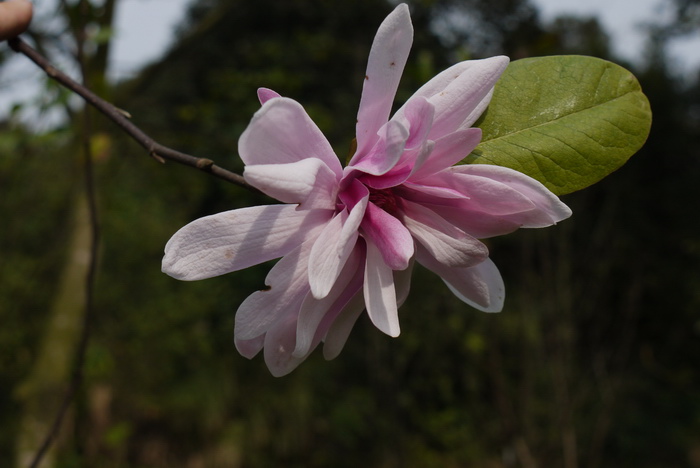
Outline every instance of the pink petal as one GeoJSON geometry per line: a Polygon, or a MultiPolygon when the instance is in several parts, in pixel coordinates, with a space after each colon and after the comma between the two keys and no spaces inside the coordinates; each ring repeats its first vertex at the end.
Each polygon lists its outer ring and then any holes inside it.
{"type": "Polygon", "coordinates": [[[394,284],[393,269],[385,263],[379,249],[373,242],[367,240],[367,255],[363,288],[365,304],[370,318],[375,326],[381,331],[393,337],[399,336],[400,332],[398,317],[398,309],[394,284]]]}
{"type": "Polygon", "coordinates": [[[256,355],[262,350],[264,345],[265,335],[263,334],[258,337],[253,339],[247,340],[234,339],[236,347],[240,354],[248,359],[252,359],[256,355]]]}
{"type": "Polygon", "coordinates": [[[426,99],[422,97],[418,97],[413,99],[408,103],[402,116],[400,117],[405,127],[409,129],[410,135],[405,145],[408,150],[422,145],[425,141],[431,129],[435,112],[434,106],[426,99]]]}
{"type": "Polygon", "coordinates": [[[405,4],[401,4],[382,22],[376,35],[370,51],[357,120],[356,131],[358,145],[356,154],[364,154],[370,150],[377,139],[377,132],[387,122],[398,86],[412,43],[413,31],[408,8],[405,4]]]}
{"type": "Polygon", "coordinates": [[[409,136],[408,130],[399,122],[395,121],[389,121],[380,131],[380,135],[375,144],[368,152],[360,154],[359,151],[346,169],[346,173],[351,169],[357,170],[374,175],[380,175],[384,174],[393,168],[398,162],[403,154],[406,141],[409,136]]]}
{"type": "Polygon", "coordinates": [[[502,216],[529,211],[535,208],[535,204],[526,196],[511,186],[496,180],[459,169],[463,166],[456,166],[443,171],[421,179],[420,183],[428,186],[449,188],[464,195],[463,205],[471,210],[480,211],[494,215],[502,216]]]}
{"type": "Polygon", "coordinates": [[[522,226],[528,228],[549,226],[570,217],[572,213],[569,207],[562,202],[542,184],[534,179],[520,172],[505,167],[477,164],[455,166],[451,171],[462,174],[467,174],[487,178],[507,186],[521,194],[533,203],[535,210],[526,211],[525,215],[512,219],[521,221],[522,226]]]}
{"type": "Polygon", "coordinates": [[[434,140],[460,129],[471,126],[485,109],[490,101],[493,88],[498,79],[509,63],[509,58],[502,56],[485,59],[469,61],[467,66],[457,78],[436,94],[430,97],[429,101],[435,106],[435,118],[430,136],[434,140]]]}
{"type": "Polygon", "coordinates": [[[335,173],[340,176],[342,172],[340,163],[327,140],[299,103],[287,98],[276,98],[265,102],[261,108],[255,114],[249,125],[240,137],[238,148],[241,158],[246,165],[291,163],[308,158],[319,158],[335,173]]]}
{"type": "Polygon", "coordinates": [[[252,165],[246,166],[244,170],[244,177],[252,185],[273,198],[288,203],[300,203],[304,209],[320,208],[329,209],[335,209],[338,184],[337,175],[320,159],[308,158],[298,161],[285,164],[274,164],[252,165]]]}
{"type": "Polygon", "coordinates": [[[356,205],[350,213],[345,210],[336,215],[334,219],[329,222],[313,245],[309,263],[309,282],[313,296],[317,299],[325,297],[337,281],[338,277],[355,245],[358,237],[358,230],[366,204],[366,198],[364,203],[356,205]]]}
{"type": "Polygon", "coordinates": [[[403,221],[406,227],[411,233],[436,260],[444,265],[452,267],[468,267],[476,265],[484,261],[488,256],[488,250],[483,243],[447,222],[433,211],[423,206],[404,200],[403,205],[405,215],[403,221]]]}
{"type": "Polygon", "coordinates": [[[406,268],[410,259],[413,255],[414,251],[413,240],[410,233],[400,221],[390,214],[370,202],[368,203],[364,218],[361,225],[363,234],[373,246],[377,247],[380,255],[384,262],[390,269],[397,270],[402,270],[406,268]]]}
{"type": "Polygon", "coordinates": [[[340,354],[354,325],[361,314],[365,307],[364,296],[361,291],[358,291],[344,308],[333,322],[327,333],[324,342],[323,353],[325,360],[332,360],[340,354]]]}
{"type": "Polygon", "coordinates": [[[494,263],[489,259],[473,267],[463,268],[448,267],[435,260],[426,249],[419,246],[416,252],[416,260],[421,264],[441,277],[451,291],[462,301],[479,310],[486,312],[501,312],[505,296],[505,290],[503,281],[494,263]]]}
{"type": "Polygon", "coordinates": [[[308,283],[308,261],[311,243],[307,242],[286,255],[271,269],[265,280],[266,288],[252,294],[240,305],[235,318],[235,338],[241,340],[247,340],[255,338],[267,332],[275,322],[290,314],[297,314],[304,298],[310,290],[308,283]]]}
{"type": "Polygon", "coordinates": [[[469,155],[480,142],[482,133],[480,128],[467,128],[449,134],[435,141],[433,149],[425,163],[419,166],[417,164],[414,172],[410,177],[410,181],[416,181],[423,177],[431,175],[454,165],[469,155]]]}
{"type": "Polygon", "coordinates": [[[329,210],[299,210],[293,205],[267,205],[228,211],[201,218],[190,223],[175,233],[165,246],[165,253],[162,263],[162,271],[177,279],[189,281],[203,279],[221,275],[286,255],[306,240],[316,237],[333,213],[329,210]]]}
{"type": "Polygon", "coordinates": [[[319,336],[319,325],[324,321],[327,327],[331,326],[333,320],[363,286],[363,274],[365,254],[364,248],[355,248],[349,257],[332,288],[326,296],[321,299],[316,299],[312,294],[308,294],[301,306],[297,326],[296,345],[294,355],[300,357],[309,353],[314,345],[315,338],[326,334],[322,329],[319,336]]]}
{"type": "Polygon", "coordinates": [[[407,268],[403,270],[394,271],[394,280],[396,295],[397,306],[400,307],[405,302],[409,294],[414,263],[414,258],[412,258],[407,268]]]}
{"type": "Polygon", "coordinates": [[[299,357],[292,355],[295,347],[297,319],[295,314],[288,314],[274,324],[270,330],[265,334],[264,353],[264,358],[267,366],[271,373],[275,377],[280,377],[288,374],[301,364],[309,355],[299,357]]]}
{"type": "Polygon", "coordinates": [[[437,213],[448,222],[467,233],[479,239],[482,239],[511,233],[521,227],[520,223],[510,220],[506,218],[476,211],[471,211],[465,207],[456,206],[438,205],[427,204],[426,206],[437,213]]]}
{"type": "Polygon", "coordinates": [[[276,92],[272,90],[267,88],[262,87],[257,90],[257,94],[261,105],[268,101],[269,100],[274,98],[281,97],[281,95],[276,92]]]}

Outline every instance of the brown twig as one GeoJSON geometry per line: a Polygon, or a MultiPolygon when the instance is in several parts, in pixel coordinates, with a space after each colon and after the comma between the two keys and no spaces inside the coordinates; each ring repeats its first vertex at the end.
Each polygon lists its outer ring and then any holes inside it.
{"type": "Polygon", "coordinates": [[[17,37],[7,41],[13,50],[26,56],[42,69],[50,77],[66,88],[81,96],[85,101],[97,109],[119,126],[138,143],[147,150],[150,155],[160,162],[172,161],[195,168],[229,182],[257,193],[257,189],[248,184],[242,176],[216,165],[211,159],[200,158],[174,150],[157,142],[129,120],[125,112],[99,97],[87,88],[74,80],[56,68],[43,56],[21,39],[17,37]]]}

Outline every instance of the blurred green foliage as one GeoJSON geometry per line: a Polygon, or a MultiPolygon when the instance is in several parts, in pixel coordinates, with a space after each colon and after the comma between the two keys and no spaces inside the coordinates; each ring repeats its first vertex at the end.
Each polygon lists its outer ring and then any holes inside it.
{"type": "MultiPolygon", "coordinates": [[[[163,245],[179,227],[202,215],[270,201],[184,167],[158,164],[114,128],[96,122],[98,137],[94,139],[103,237],[96,293],[96,317],[86,363],[87,379],[61,443],[58,467],[430,467],[700,467],[700,376],[696,369],[700,354],[699,279],[700,231],[698,176],[700,81],[682,84],[670,74],[660,53],[638,74],[656,119],[647,145],[619,171],[590,189],[564,197],[575,216],[553,228],[520,232],[488,241],[494,260],[503,273],[508,293],[504,313],[488,316],[463,305],[433,274],[417,268],[410,298],[401,310],[402,335],[395,340],[381,334],[364,317],[356,326],[342,355],[328,363],[317,353],[287,378],[271,378],[260,357],[250,361],[238,356],[232,341],[236,305],[262,284],[269,264],[201,282],[181,283],[159,273],[163,245]]],[[[331,2],[320,0],[279,1],[201,0],[196,3],[175,47],[136,79],[113,90],[119,106],[128,110],[136,123],[162,143],[241,171],[235,151],[238,137],[257,108],[256,88],[265,85],[302,103],[344,159],[350,145],[369,46],[378,25],[391,8],[381,0],[331,2]]],[[[80,181],[72,140],[66,131],[36,136],[20,127],[5,125],[0,133],[0,215],[3,220],[0,237],[0,460],[12,460],[19,408],[14,392],[31,368],[65,253],[72,196],[80,181]]],[[[609,58],[607,40],[595,21],[570,18],[543,26],[526,0],[423,0],[411,4],[417,37],[397,101],[405,100],[424,81],[457,58],[502,53],[517,56],[587,52],[609,58]],[[461,30],[445,19],[446,13],[479,19],[461,30]]]]}

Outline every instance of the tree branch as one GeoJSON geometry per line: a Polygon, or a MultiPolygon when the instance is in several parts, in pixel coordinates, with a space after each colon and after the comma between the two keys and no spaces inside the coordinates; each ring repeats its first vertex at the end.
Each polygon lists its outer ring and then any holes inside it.
{"type": "Polygon", "coordinates": [[[147,150],[150,156],[162,163],[168,160],[192,167],[249,190],[258,193],[257,189],[248,184],[242,176],[232,172],[217,165],[210,159],[196,157],[165,146],[157,142],[129,120],[129,114],[110,103],[102,99],[84,86],[78,83],[56,68],[43,56],[21,39],[17,37],[7,41],[15,52],[25,55],[44,71],[50,77],[66,88],[81,96],[85,101],[97,109],[120,127],[139,144],[147,150]]]}

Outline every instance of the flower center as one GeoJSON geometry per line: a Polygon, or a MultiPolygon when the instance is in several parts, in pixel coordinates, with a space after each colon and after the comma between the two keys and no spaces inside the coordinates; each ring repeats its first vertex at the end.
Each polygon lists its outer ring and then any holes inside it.
{"type": "Polygon", "coordinates": [[[393,213],[397,211],[397,202],[396,198],[391,189],[383,189],[379,190],[375,189],[370,189],[369,201],[373,203],[380,208],[389,213],[393,213]]]}

